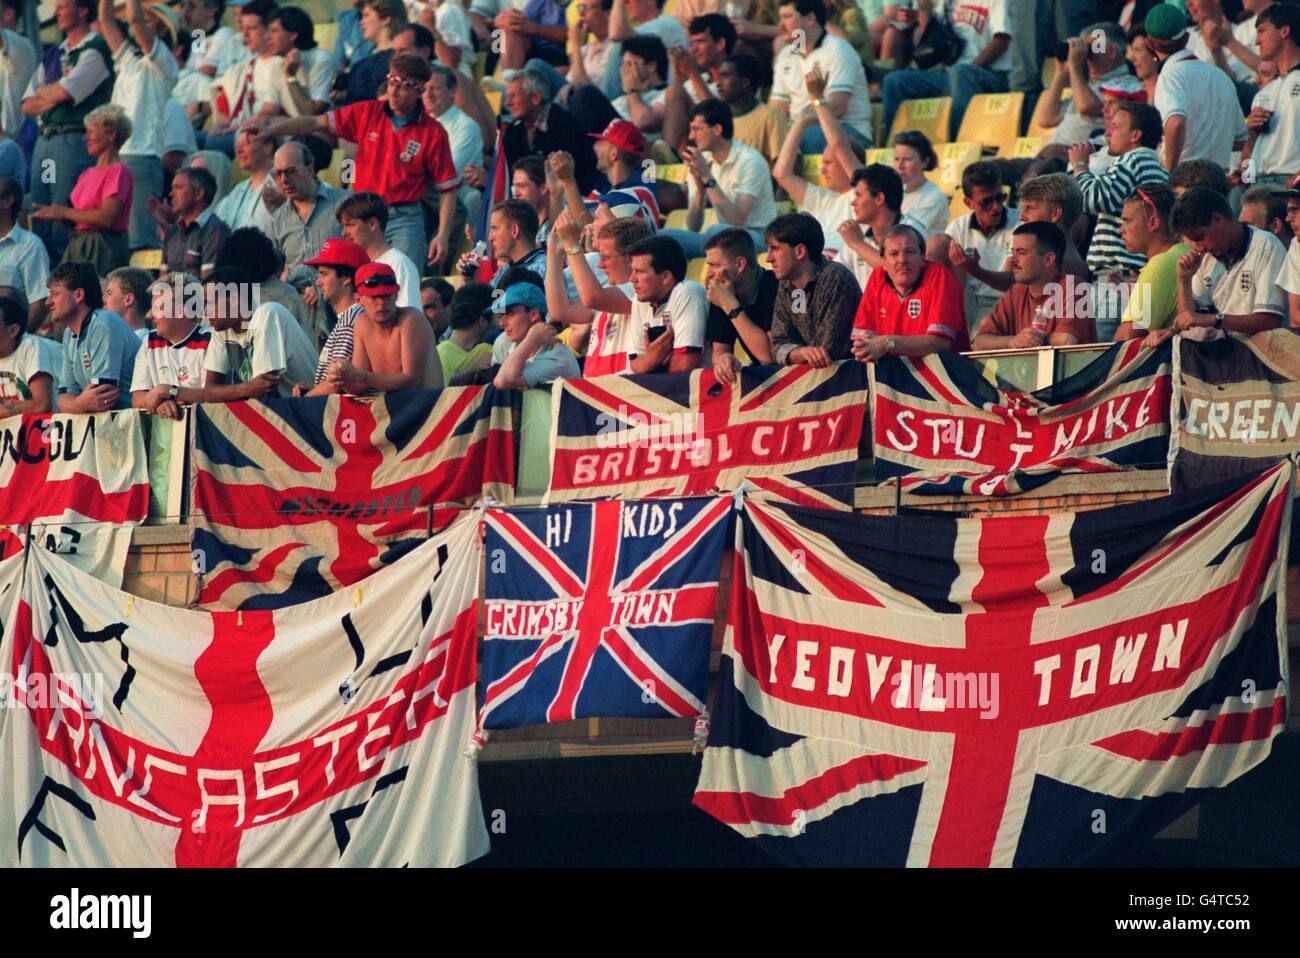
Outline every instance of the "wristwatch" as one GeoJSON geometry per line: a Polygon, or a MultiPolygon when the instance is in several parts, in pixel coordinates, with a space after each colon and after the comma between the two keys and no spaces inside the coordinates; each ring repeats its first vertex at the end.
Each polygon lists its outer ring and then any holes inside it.
{"type": "Polygon", "coordinates": [[[717,179],[711,176],[705,184],[706,189],[709,189],[717,187],[717,179]]]}
{"type": "Polygon", "coordinates": [[[174,400],[178,397],[179,393],[179,386],[174,384],[169,387],[169,394],[170,398],[174,400]]]}
{"type": "Polygon", "coordinates": [[[895,349],[896,343],[895,339],[893,335],[886,336],[886,353],[893,353],[895,349]]]}
{"type": "Polygon", "coordinates": [[[734,321],[744,310],[744,305],[738,305],[737,307],[727,312],[726,315],[727,319],[734,321]]]}
{"type": "Polygon", "coordinates": [[[567,255],[581,255],[583,251],[580,245],[576,245],[572,247],[565,250],[567,255]]]}
{"type": "Polygon", "coordinates": [[[1214,328],[1222,330],[1225,316],[1221,311],[1215,312],[1214,328]]]}
{"type": "Polygon", "coordinates": [[[823,105],[823,98],[813,98],[811,102],[814,107],[817,107],[823,105]]]}

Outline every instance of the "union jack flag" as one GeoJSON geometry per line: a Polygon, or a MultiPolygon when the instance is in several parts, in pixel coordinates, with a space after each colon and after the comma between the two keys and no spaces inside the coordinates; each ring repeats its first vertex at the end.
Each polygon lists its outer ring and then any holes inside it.
{"type": "Polygon", "coordinates": [[[1154,833],[1198,800],[1198,791],[1225,785],[1264,760],[1286,722],[1287,669],[1283,585],[1293,475],[1289,462],[1238,486],[1071,515],[958,518],[947,516],[872,517],[747,502],[737,537],[739,542],[711,736],[694,804],[787,860],[831,865],[994,866],[1093,863],[1154,833]]]}
{"type": "Polygon", "coordinates": [[[490,510],[486,522],[486,611],[483,650],[484,692],[479,721],[484,728],[507,728],[593,716],[682,717],[703,714],[719,572],[732,509],[731,498],[692,498],[635,502],[612,501],[537,509],[490,510]]]}
{"type": "Polygon", "coordinates": [[[1082,370],[1048,388],[1028,393],[994,386],[983,377],[979,366],[963,356],[948,353],[917,357],[888,357],[872,367],[872,427],[876,478],[899,478],[905,491],[927,494],[1011,495],[1031,490],[1066,472],[1108,472],[1137,468],[1164,468],[1168,444],[1171,385],[1169,344],[1148,350],[1137,339],[1114,345],[1082,370]]]}
{"type": "MultiPolygon", "coordinates": [[[[337,396],[242,402],[197,408],[195,426],[194,532],[192,538],[200,580],[200,604],[222,608],[275,609],[320,597],[354,583],[405,554],[427,537],[431,505],[474,502],[487,495],[508,503],[513,483],[513,457],[509,424],[509,395],[487,386],[393,392],[366,401],[337,396]]],[[[433,526],[441,529],[459,509],[435,510],[433,526]]]]}
{"type": "Polygon", "coordinates": [[[629,498],[694,495],[737,489],[743,482],[795,503],[840,509],[849,507],[867,396],[866,375],[861,364],[849,361],[821,370],[807,365],[743,368],[735,385],[722,384],[710,368],[687,373],[569,379],[556,383],[553,392],[553,456],[548,502],[616,496],[629,498]]]}

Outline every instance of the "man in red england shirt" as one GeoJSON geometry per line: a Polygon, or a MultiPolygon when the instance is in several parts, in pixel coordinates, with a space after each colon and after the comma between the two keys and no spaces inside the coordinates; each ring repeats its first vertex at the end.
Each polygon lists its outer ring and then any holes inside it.
{"type": "Polygon", "coordinates": [[[960,282],[948,267],[925,259],[925,243],[919,231],[909,225],[899,224],[885,231],[882,241],[883,269],[875,269],[869,278],[857,312],[852,332],[854,357],[862,362],[874,362],[886,355],[918,356],[945,351],[964,351],[970,349],[964,314],[963,291],[960,282]]]}
{"type": "Polygon", "coordinates": [[[358,146],[351,188],[358,192],[373,192],[382,197],[390,210],[385,234],[389,244],[403,251],[422,271],[427,262],[441,262],[449,250],[459,176],[453,164],[448,135],[440,123],[424,111],[420,96],[432,73],[430,65],[415,54],[393,55],[387,79],[387,100],[366,100],[317,116],[304,116],[267,123],[257,131],[271,137],[331,133],[358,146]],[[422,202],[431,185],[440,195],[438,231],[426,249],[422,202]]]}

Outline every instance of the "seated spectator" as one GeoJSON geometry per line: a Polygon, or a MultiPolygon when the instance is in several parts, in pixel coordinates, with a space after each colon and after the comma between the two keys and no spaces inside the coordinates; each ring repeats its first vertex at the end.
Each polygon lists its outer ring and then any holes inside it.
{"type": "MultiPolygon", "coordinates": [[[[462,181],[455,194],[464,207],[466,222],[477,223],[482,201],[482,191],[470,185],[466,178],[467,168],[474,166],[480,171],[484,155],[484,137],[480,125],[455,103],[459,84],[456,72],[439,63],[431,64],[432,72],[421,100],[427,113],[441,124],[446,131],[455,169],[462,174],[462,181]]],[[[458,235],[454,229],[450,235],[458,235]]]]}
{"type": "Polygon", "coordinates": [[[341,390],[355,395],[373,391],[386,392],[407,389],[441,388],[443,384],[440,362],[434,345],[433,334],[422,312],[416,309],[399,307],[396,302],[400,291],[393,268],[383,263],[371,262],[359,268],[355,275],[356,297],[365,310],[355,316],[353,328],[353,354],[351,360],[332,361],[325,380],[341,390]]]}
{"type": "Polygon", "coordinates": [[[341,226],[343,237],[362,248],[370,261],[386,264],[394,271],[399,287],[397,302],[399,308],[422,309],[419,291],[420,275],[414,263],[400,250],[389,243],[385,233],[388,222],[388,209],[382,198],[375,192],[352,193],[339,206],[336,214],[341,226]]]}
{"type": "Polygon", "coordinates": [[[402,0],[363,0],[359,23],[364,40],[374,45],[374,52],[353,65],[348,72],[343,93],[337,97],[341,106],[376,98],[384,85],[393,53],[393,40],[408,22],[407,10],[402,0]]]}
{"type": "Polygon", "coordinates": [[[294,384],[311,380],[318,350],[288,311],[277,303],[256,303],[255,288],[248,274],[234,267],[223,267],[212,271],[204,280],[205,315],[214,333],[205,354],[203,387],[198,389],[181,388],[176,398],[182,404],[228,402],[244,399],[292,395],[294,384]]]}
{"type": "Polygon", "coordinates": [[[736,31],[730,20],[719,13],[708,13],[688,21],[689,43],[687,48],[675,48],[668,52],[671,64],[665,98],[663,126],[663,139],[676,151],[684,139],[687,130],[689,109],[692,105],[707,99],[721,99],[716,83],[722,64],[732,53],[737,39],[736,31]]]}
{"type": "Polygon", "coordinates": [[[1196,187],[1207,188],[1227,198],[1232,188],[1225,169],[1212,161],[1204,160],[1191,160],[1180,163],[1170,174],[1169,184],[1177,199],[1187,190],[1196,187]]]}
{"type": "Polygon", "coordinates": [[[136,356],[130,387],[133,406],[166,419],[181,419],[179,392],[182,387],[200,389],[204,379],[204,361],[213,331],[203,322],[203,301],[201,295],[187,295],[187,288],[199,283],[198,277],[177,273],[165,280],[158,280],[149,286],[150,312],[154,325],[136,356]]]}
{"type": "Polygon", "coordinates": [[[421,308],[429,322],[437,340],[450,329],[450,307],[456,289],[446,280],[440,277],[428,277],[420,281],[420,290],[421,308]]]}
{"type": "Polygon", "coordinates": [[[341,228],[337,218],[337,209],[351,192],[325,184],[316,176],[316,162],[310,150],[301,142],[291,141],[278,149],[274,154],[272,174],[287,200],[273,213],[271,237],[284,262],[284,279],[293,284],[314,283],[314,273],[305,264],[306,260],[318,255],[327,239],[341,237],[341,228]]]}
{"type": "Polygon", "coordinates": [[[507,161],[511,166],[524,156],[536,153],[548,156],[558,151],[566,152],[574,159],[575,169],[574,174],[579,189],[585,194],[592,190],[595,176],[595,159],[584,129],[565,108],[549,100],[549,88],[533,74],[526,71],[515,76],[508,82],[504,98],[506,108],[514,119],[502,132],[502,141],[507,161]]]}
{"type": "Polygon", "coordinates": [[[62,365],[62,351],[56,342],[47,338],[27,333],[28,307],[11,295],[0,295],[0,418],[19,415],[44,414],[53,411],[53,398],[56,392],[56,377],[62,365]]]}
{"type": "MultiPolygon", "coordinates": [[[[682,24],[674,17],[661,12],[666,0],[614,0],[610,15],[610,38],[620,44],[638,36],[652,36],[658,38],[665,49],[684,48],[688,46],[688,38],[682,24]]],[[[602,90],[610,97],[616,96],[619,90],[620,68],[622,64],[621,49],[617,46],[607,61],[602,90]]]]}
{"type": "Polygon", "coordinates": [[[450,302],[450,337],[438,343],[437,350],[442,369],[444,383],[449,386],[470,385],[474,376],[492,365],[492,346],[482,338],[488,326],[492,291],[486,284],[470,283],[456,290],[450,302]]]}
{"type": "Polygon", "coordinates": [[[136,334],[143,344],[146,340],[149,332],[149,313],[151,276],[146,270],[130,267],[122,267],[109,274],[104,285],[103,302],[105,308],[118,314],[136,334]]]}
{"type": "Polygon", "coordinates": [[[555,328],[546,322],[546,295],[530,283],[518,283],[507,289],[501,299],[501,325],[503,332],[492,347],[492,362],[499,366],[492,384],[499,389],[515,389],[534,388],[563,378],[574,378],[580,375],[577,362],[571,350],[557,341],[555,328]]]}
{"type": "Polygon", "coordinates": [[[796,118],[788,136],[784,137],[778,157],[772,168],[772,177],[798,209],[811,215],[817,220],[823,231],[825,256],[839,258],[845,244],[839,230],[840,225],[853,217],[853,174],[865,164],[865,152],[858,144],[849,143],[847,152],[828,148],[821,154],[820,163],[821,184],[813,183],[799,174],[799,143],[804,129],[816,120],[816,116],[805,113],[796,118]]]}
{"type": "Polygon", "coordinates": [[[887,355],[920,356],[938,352],[969,350],[970,346],[963,308],[963,294],[960,282],[952,271],[939,264],[927,262],[924,254],[925,242],[920,232],[907,224],[896,224],[882,235],[883,267],[873,271],[868,281],[854,319],[852,353],[860,362],[875,362],[887,355]]]}
{"type": "Polygon", "coordinates": [[[949,221],[949,202],[942,190],[924,174],[938,166],[937,156],[928,138],[920,131],[902,131],[894,137],[893,165],[902,180],[904,193],[901,208],[902,215],[909,216],[921,225],[923,235],[928,236],[942,231],[949,221]]]}
{"type": "Polygon", "coordinates": [[[441,64],[457,72],[470,83],[474,82],[475,66],[477,59],[470,20],[463,4],[457,0],[432,0],[425,4],[420,16],[421,24],[415,24],[428,32],[432,50],[441,64]]]}
{"type": "Polygon", "coordinates": [[[1002,293],[976,277],[968,267],[973,264],[991,272],[1000,270],[1010,253],[1012,232],[1020,224],[1020,212],[1005,205],[1007,197],[1000,168],[995,162],[982,161],[970,165],[962,173],[962,188],[965,204],[972,212],[953,219],[944,233],[929,238],[926,258],[951,265],[965,276],[965,314],[969,325],[976,324],[1001,299],[1002,293]]]}
{"type": "Polygon", "coordinates": [[[349,69],[374,52],[375,44],[364,37],[360,23],[363,0],[352,0],[352,6],[336,14],[334,20],[338,25],[337,37],[334,55],[344,70],[349,69]]]}
{"type": "Polygon", "coordinates": [[[754,365],[771,365],[772,359],[770,333],[779,285],[775,273],[759,266],[753,238],[746,229],[733,228],[714,234],[706,244],[708,317],[707,338],[712,344],[712,367],[721,382],[735,383],[741,364],[733,352],[738,341],[754,365]]]}
{"type": "Polygon", "coordinates": [[[636,36],[624,41],[620,74],[621,95],[611,100],[611,107],[618,116],[633,123],[645,133],[658,134],[662,126],[667,88],[668,66],[667,52],[662,42],[655,36],[636,36]]]}
{"type": "Polygon", "coordinates": [[[1155,89],[1158,78],[1159,63],[1154,54],[1147,45],[1147,37],[1144,23],[1138,22],[1129,27],[1128,34],[1128,49],[1126,58],[1133,70],[1134,77],[1139,81],[1146,95],[1145,102],[1154,104],[1155,89]]]}
{"type": "Polygon", "coordinates": [[[1243,180],[1249,172],[1249,182],[1285,186],[1296,172],[1300,172],[1300,98],[1300,76],[1293,71],[1300,62],[1300,9],[1293,4],[1271,4],[1255,17],[1260,58],[1276,68],[1278,76],[1254,94],[1246,124],[1248,129],[1247,142],[1240,154],[1243,180]]]}
{"type": "MultiPolygon", "coordinates": [[[[546,269],[546,252],[535,242],[539,226],[536,213],[529,204],[518,200],[506,200],[497,204],[491,214],[489,223],[488,242],[492,255],[500,267],[493,279],[492,285],[497,287],[507,268],[519,266],[528,268],[544,276],[546,269]]],[[[471,254],[467,253],[462,256],[456,267],[463,272],[471,254]]]]}
{"type": "Polygon", "coordinates": [[[1173,228],[1193,250],[1178,260],[1179,311],[1173,326],[1180,332],[1206,327],[1248,334],[1276,328],[1288,313],[1278,281],[1282,276],[1286,252],[1273,234],[1242,224],[1233,215],[1226,198],[1205,188],[1192,188],[1178,199],[1171,216],[1173,228]]]}
{"type": "Polygon", "coordinates": [[[839,237],[844,246],[838,261],[852,271],[860,286],[864,287],[872,272],[883,265],[881,239],[887,231],[900,224],[911,226],[924,237],[926,232],[919,222],[901,212],[903,189],[901,178],[892,168],[883,164],[873,164],[857,170],[852,177],[851,204],[852,218],[837,225],[839,237]]]}
{"type": "Polygon", "coordinates": [[[196,35],[203,37],[205,42],[200,50],[196,50],[194,67],[197,72],[208,77],[219,77],[231,66],[248,58],[249,52],[240,33],[222,24],[225,7],[223,0],[189,0],[181,6],[181,38],[196,35]]]}
{"type": "MultiPolygon", "coordinates": [[[[579,0],[578,15],[569,23],[567,36],[568,72],[562,76],[548,63],[545,68],[554,72],[552,83],[559,81],[561,85],[556,98],[574,110],[576,115],[584,116],[583,108],[570,102],[573,94],[587,86],[598,92],[602,86],[611,51],[618,45],[609,37],[610,15],[614,0],[579,0]]],[[[528,64],[530,70],[543,61],[535,61],[528,64]]]]}
{"type": "Polygon", "coordinates": [[[232,155],[236,136],[242,124],[250,120],[258,124],[285,112],[279,98],[279,80],[283,67],[283,59],[272,52],[266,41],[267,22],[276,8],[275,0],[251,0],[240,7],[239,22],[245,48],[241,56],[221,74],[212,87],[212,105],[213,121],[207,131],[204,147],[232,155]]]}
{"type": "Polygon", "coordinates": [[[1020,224],[1013,233],[1010,262],[1015,284],[1003,296],[981,323],[973,344],[976,350],[1035,348],[1043,345],[1062,346],[1096,341],[1092,319],[1073,315],[1076,303],[1064,295],[1061,264],[1066,246],[1064,233],[1052,223],[1040,222],[1020,224]]]}
{"type": "Polygon", "coordinates": [[[775,218],[775,205],[769,166],[758,151],[734,141],[730,109],[718,99],[701,101],[691,111],[690,139],[695,146],[681,149],[688,171],[687,230],[667,230],[663,234],[677,240],[688,260],[702,256],[707,238],[730,227],[743,227],[758,241],[765,226],[775,218]],[[716,211],[718,222],[708,228],[703,224],[706,201],[716,211]]]}
{"type": "Polygon", "coordinates": [[[302,296],[295,287],[279,278],[283,265],[283,260],[271,241],[264,233],[254,227],[245,227],[232,233],[222,246],[217,256],[216,268],[231,267],[243,270],[258,287],[260,301],[277,303],[286,308],[310,339],[315,335],[311,316],[302,296]]]}
{"type": "Polygon", "coordinates": [[[770,336],[774,363],[783,364],[807,363],[819,369],[850,356],[849,333],[862,290],[852,273],[843,264],[827,262],[822,253],[822,231],[816,220],[806,213],[789,213],[778,217],[768,226],[765,235],[769,265],[779,283],[770,336]]]}
{"type": "MultiPolygon", "coordinates": [[[[774,77],[769,98],[770,105],[793,120],[814,104],[803,79],[813,69],[827,78],[826,101],[831,111],[840,121],[848,138],[864,148],[870,148],[872,140],[872,110],[864,67],[861,59],[848,42],[841,37],[826,32],[827,10],[822,0],[782,0],[779,7],[779,19],[782,36],[787,42],[776,55],[773,70],[774,77]]],[[[820,127],[810,127],[801,136],[800,151],[809,154],[822,153],[827,145],[820,127]]],[[[889,129],[892,112],[886,118],[885,129],[889,129]]]]}
{"type": "MultiPolygon", "coordinates": [[[[732,110],[734,136],[736,140],[759,151],[770,164],[775,162],[789,129],[789,119],[785,113],[761,101],[757,94],[763,86],[763,69],[756,57],[747,53],[736,53],[724,59],[717,72],[717,96],[732,110]]],[[[684,137],[688,119],[683,107],[681,124],[684,137]]]]}
{"type": "Polygon", "coordinates": [[[130,396],[125,387],[130,381],[140,340],[120,316],[103,308],[102,292],[99,279],[91,263],[74,261],[60,264],[49,276],[49,317],[62,331],[63,356],[56,383],[59,396],[58,411],[68,413],[95,413],[113,409],[130,408],[130,396]]]}
{"type": "Polygon", "coordinates": [[[1059,63],[1050,83],[1038,99],[1031,125],[1051,130],[1047,146],[1056,148],[1053,154],[1063,156],[1066,148],[1089,139],[1094,131],[1106,124],[1102,114],[1102,85],[1129,75],[1127,64],[1127,39],[1118,23],[1102,22],[1088,25],[1079,36],[1068,38],[1068,57],[1064,64],[1059,63]]]}
{"type": "Polygon", "coordinates": [[[285,201],[272,181],[271,170],[275,144],[274,139],[256,136],[248,131],[240,131],[235,143],[235,160],[246,176],[213,206],[214,215],[232,231],[250,226],[270,235],[273,209],[269,203],[274,203],[276,208],[285,201]]]}
{"type": "Polygon", "coordinates": [[[704,290],[698,283],[685,278],[687,262],[679,245],[667,236],[654,236],[636,243],[629,251],[632,283],[636,297],[631,308],[630,372],[637,373],[691,371],[699,366],[707,328],[707,298],[704,290]]]}
{"type": "Polygon", "coordinates": [[[331,93],[341,66],[330,52],[318,46],[314,38],[315,28],[309,15],[296,6],[280,6],[267,17],[265,42],[272,55],[282,57],[281,71],[276,78],[277,99],[288,116],[318,115],[330,106],[331,93]]]}
{"type": "Polygon", "coordinates": [[[544,158],[536,154],[521,159],[511,171],[511,198],[528,203],[537,214],[540,223],[536,241],[539,246],[545,245],[551,226],[551,205],[544,158]]]}
{"type": "Polygon", "coordinates": [[[119,158],[119,148],[131,135],[131,122],[120,108],[108,103],[93,110],[85,116],[85,149],[95,164],[80,175],[71,194],[71,206],[56,204],[46,205],[32,204],[32,220],[62,224],[73,229],[72,238],[65,249],[62,262],[90,262],[100,275],[129,264],[130,250],[127,235],[134,189],[131,171],[119,158]]]}
{"type": "Polygon", "coordinates": [[[320,254],[307,263],[316,270],[316,285],[321,299],[338,318],[320,351],[312,384],[301,383],[295,384],[294,395],[325,395],[339,391],[335,384],[325,381],[332,363],[350,361],[353,355],[354,343],[353,332],[356,316],[364,310],[356,298],[356,272],[371,260],[358,244],[346,239],[332,238],[325,242],[320,254]]]}
{"type": "Polygon", "coordinates": [[[500,53],[505,69],[516,70],[522,69],[529,58],[537,58],[555,66],[567,66],[568,60],[564,46],[568,33],[566,21],[567,3],[563,4],[550,0],[529,0],[522,10],[510,7],[497,15],[493,24],[500,33],[500,53]]]}
{"type": "Polygon", "coordinates": [[[1143,257],[1146,261],[1139,274],[1127,302],[1115,339],[1121,341],[1157,334],[1152,345],[1172,334],[1171,325],[1178,311],[1178,289],[1177,262],[1191,249],[1177,240],[1169,220],[1175,203],[1174,193],[1167,185],[1140,187],[1125,202],[1121,219],[1121,238],[1128,250],[1143,257]]]}
{"type": "Polygon", "coordinates": [[[150,207],[162,220],[162,259],[165,270],[190,272],[202,277],[214,268],[220,248],[230,234],[229,228],[212,212],[212,203],[216,194],[216,182],[209,171],[187,166],[173,177],[169,206],[151,197],[150,207]]]}
{"type": "MultiPolygon", "coordinates": [[[[1300,245],[1294,239],[1288,248],[1287,256],[1278,280],[1278,284],[1282,291],[1286,293],[1287,303],[1287,314],[1291,329],[1300,328],[1300,245]]],[[[1288,222],[1294,233],[1300,229],[1300,176],[1297,176],[1284,193],[1288,222]]]]}
{"type": "MultiPolygon", "coordinates": [[[[1234,36],[1234,25],[1229,23],[1220,0],[1194,0],[1186,6],[1188,15],[1195,23],[1195,27],[1189,27],[1187,49],[1203,62],[1213,64],[1223,71],[1237,85],[1248,85],[1252,82],[1254,68],[1258,61],[1258,51],[1244,49],[1234,36]],[[1251,62],[1245,62],[1233,52],[1230,45],[1235,43],[1251,62]]],[[[1256,46],[1253,36],[1249,42],[1250,47],[1256,46]]],[[[1236,28],[1246,27],[1247,23],[1235,24],[1236,28]]]]}
{"type": "Polygon", "coordinates": [[[1276,236],[1284,247],[1288,247],[1294,235],[1287,221],[1286,200],[1285,191],[1266,185],[1257,185],[1247,190],[1241,197],[1240,221],[1256,228],[1266,230],[1276,236]]]}
{"type": "MultiPolygon", "coordinates": [[[[647,179],[647,159],[649,152],[645,137],[635,125],[624,119],[614,119],[600,134],[587,134],[596,141],[593,146],[599,173],[587,198],[593,200],[613,190],[633,193],[649,210],[657,226],[660,214],[655,178],[653,174],[647,179]]],[[[563,185],[574,183],[571,159],[568,164],[550,164],[563,185]]],[[[573,200],[566,192],[565,196],[575,210],[581,208],[581,204],[573,205],[573,200]]],[[[553,203],[559,198],[553,194],[553,203]]]]}
{"type": "Polygon", "coordinates": [[[21,296],[29,301],[28,330],[34,332],[43,324],[46,312],[47,284],[49,273],[49,258],[44,244],[36,235],[18,225],[18,217],[22,210],[23,196],[21,186],[12,178],[0,177],[0,268],[10,270],[13,275],[12,280],[21,296]]]}

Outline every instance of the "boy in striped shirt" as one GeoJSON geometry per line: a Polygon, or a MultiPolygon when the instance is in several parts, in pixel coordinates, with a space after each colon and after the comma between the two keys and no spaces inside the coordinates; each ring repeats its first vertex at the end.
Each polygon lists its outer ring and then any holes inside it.
{"type": "Polygon", "coordinates": [[[167,419],[180,419],[179,389],[183,387],[197,389],[204,383],[204,361],[212,330],[203,321],[203,293],[198,277],[187,273],[173,273],[165,280],[157,280],[148,288],[151,304],[150,314],[156,327],[147,333],[143,346],[137,352],[130,386],[133,407],[167,419]]]}

